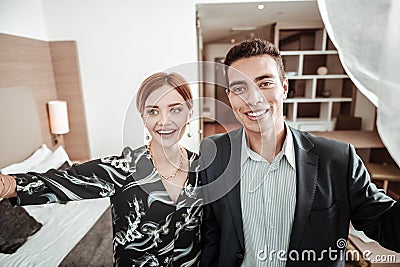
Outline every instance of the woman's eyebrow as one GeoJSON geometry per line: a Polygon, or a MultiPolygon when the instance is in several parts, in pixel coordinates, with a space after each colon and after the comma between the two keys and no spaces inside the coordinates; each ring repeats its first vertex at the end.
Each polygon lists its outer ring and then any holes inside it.
{"type": "Polygon", "coordinates": [[[182,103],[172,103],[174,104],[169,104],[168,107],[179,106],[177,105],[182,105],[182,103]]]}
{"type": "Polygon", "coordinates": [[[160,108],[158,106],[154,105],[149,105],[145,106],[145,108],[160,108]]]}
{"type": "MultiPolygon", "coordinates": [[[[169,104],[168,107],[179,106],[179,105],[183,105],[183,103],[171,103],[173,104],[169,104]]],[[[159,108],[159,106],[155,105],[149,105],[145,106],[145,108],[159,108]]]]}

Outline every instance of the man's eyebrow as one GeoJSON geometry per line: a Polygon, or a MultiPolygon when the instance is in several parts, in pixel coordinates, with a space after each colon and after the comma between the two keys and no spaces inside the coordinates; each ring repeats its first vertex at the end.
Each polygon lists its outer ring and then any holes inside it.
{"type": "Polygon", "coordinates": [[[245,85],[248,83],[246,81],[242,80],[238,81],[234,81],[229,84],[229,88],[230,87],[237,85],[245,85]]]}
{"type": "Polygon", "coordinates": [[[273,74],[265,74],[261,76],[255,78],[254,81],[257,82],[267,78],[275,78],[277,77],[273,74]]]}
{"type": "MultiPolygon", "coordinates": [[[[258,82],[264,79],[271,78],[275,78],[277,77],[273,74],[269,73],[262,75],[255,78],[254,81],[254,82],[258,82]]],[[[237,80],[239,81],[234,81],[229,84],[229,88],[230,87],[237,85],[246,85],[248,84],[247,81],[243,80],[237,80]]]]}

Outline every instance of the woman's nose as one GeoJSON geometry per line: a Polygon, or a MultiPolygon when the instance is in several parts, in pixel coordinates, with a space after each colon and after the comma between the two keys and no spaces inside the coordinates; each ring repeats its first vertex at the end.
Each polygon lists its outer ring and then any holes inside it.
{"type": "Polygon", "coordinates": [[[170,120],[170,114],[167,112],[161,112],[160,115],[158,123],[160,125],[168,124],[170,120]]]}

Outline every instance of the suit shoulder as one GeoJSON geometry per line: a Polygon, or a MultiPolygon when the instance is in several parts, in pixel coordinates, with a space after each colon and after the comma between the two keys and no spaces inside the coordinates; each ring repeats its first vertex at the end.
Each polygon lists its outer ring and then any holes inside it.
{"type": "Polygon", "coordinates": [[[243,128],[239,128],[237,129],[236,129],[226,133],[217,134],[206,137],[205,139],[211,140],[215,143],[228,142],[233,138],[238,135],[243,131],[243,128]]]}
{"type": "Polygon", "coordinates": [[[349,147],[349,144],[335,140],[323,137],[317,136],[311,133],[307,132],[299,131],[300,134],[314,144],[314,149],[329,151],[333,153],[336,151],[342,151],[340,152],[348,151],[349,147]]]}
{"type": "Polygon", "coordinates": [[[226,143],[229,142],[229,138],[228,138],[226,133],[224,134],[219,134],[206,137],[201,141],[200,146],[200,154],[204,154],[204,153],[206,150],[209,155],[211,151],[215,151],[218,150],[223,147],[226,146],[226,143]]]}
{"type": "Polygon", "coordinates": [[[220,143],[218,142],[225,141],[227,139],[228,135],[227,133],[222,133],[224,134],[217,134],[210,136],[206,137],[205,139],[211,140],[215,143],[220,143]]]}

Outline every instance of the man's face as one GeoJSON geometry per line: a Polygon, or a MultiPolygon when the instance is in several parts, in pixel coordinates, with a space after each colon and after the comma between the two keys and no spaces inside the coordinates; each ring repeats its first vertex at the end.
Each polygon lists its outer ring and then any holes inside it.
{"type": "Polygon", "coordinates": [[[229,88],[227,94],[234,113],[239,122],[243,125],[247,132],[263,133],[269,130],[283,130],[283,101],[286,97],[288,88],[286,79],[282,84],[280,80],[277,65],[274,59],[268,55],[262,55],[253,57],[241,59],[233,62],[228,70],[229,88]]]}

